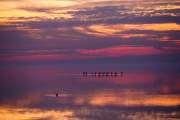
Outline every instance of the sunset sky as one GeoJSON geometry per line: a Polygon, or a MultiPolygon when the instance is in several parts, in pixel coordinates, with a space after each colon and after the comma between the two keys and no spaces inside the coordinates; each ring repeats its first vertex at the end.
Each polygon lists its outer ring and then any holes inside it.
{"type": "Polygon", "coordinates": [[[141,58],[146,61],[150,57],[161,58],[165,60],[168,58],[174,58],[170,60],[179,60],[180,50],[180,34],[179,36],[180,28],[180,0],[149,0],[151,1],[143,0],[91,0],[42,0],[37,2],[36,0],[1,0],[0,5],[0,62],[45,62],[57,61],[55,62],[67,61],[71,62],[78,61],[89,61],[93,60],[102,62],[108,58],[108,62],[113,62],[114,59],[120,59],[125,58],[130,61],[141,58]]]}

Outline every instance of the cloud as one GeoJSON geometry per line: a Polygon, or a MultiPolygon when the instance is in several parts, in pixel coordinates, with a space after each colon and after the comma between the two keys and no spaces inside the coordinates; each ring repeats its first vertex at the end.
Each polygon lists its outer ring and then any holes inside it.
{"type": "MultiPolygon", "coordinates": [[[[112,49],[114,57],[120,58],[118,57],[133,55],[133,52],[130,52],[127,48],[127,53],[125,47],[130,47],[139,55],[153,55],[147,50],[152,49],[159,55],[166,53],[171,55],[175,54],[179,54],[179,38],[178,34],[179,30],[179,16],[170,10],[178,10],[178,6],[173,3],[168,4],[168,1],[160,2],[143,2],[139,5],[135,6],[136,2],[118,1],[112,3],[109,1],[99,1],[101,2],[81,3],[85,6],[77,6],[67,11],[60,11],[68,8],[59,8],[55,5],[48,5],[48,7],[41,6],[27,7],[19,7],[21,10],[38,13],[56,14],[58,16],[48,16],[52,18],[48,18],[38,17],[34,14],[28,17],[24,16],[22,17],[14,16],[11,22],[1,25],[0,33],[1,39],[1,60],[30,61],[63,61],[67,60],[74,61],[78,61],[89,59],[93,60],[99,57],[106,59],[113,56],[107,56],[103,53],[111,53],[112,49]],[[57,14],[59,13],[72,15],[72,18],[64,19],[57,14]],[[138,48],[144,48],[146,52],[142,54],[142,51],[138,48]],[[114,49],[118,46],[123,46],[118,49],[114,49]],[[162,14],[164,11],[168,13],[166,15],[162,14]],[[170,15],[171,11],[174,15],[170,15]],[[121,49],[124,53],[120,53],[121,49]]],[[[3,17],[4,20],[7,17],[3,17]]]]}

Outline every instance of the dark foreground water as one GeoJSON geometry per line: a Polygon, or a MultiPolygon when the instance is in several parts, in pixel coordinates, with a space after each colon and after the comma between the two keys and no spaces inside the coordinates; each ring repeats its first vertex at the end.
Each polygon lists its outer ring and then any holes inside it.
{"type": "Polygon", "coordinates": [[[163,120],[176,120],[180,119],[180,81],[179,66],[172,64],[160,64],[156,65],[144,64],[135,64],[131,65],[127,64],[101,64],[103,65],[95,64],[78,64],[74,65],[50,64],[22,64],[16,65],[10,64],[12,65],[1,65],[0,72],[1,72],[0,77],[1,81],[0,88],[0,119],[3,120],[73,120],[156,120],[154,119],[163,120]],[[82,76],[82,71],[92,72],[96,71],[107,72],[123,72],[123,75],[113,76],[82,76]],[[57,92],[59,96],[55,96],[57,92]]]}

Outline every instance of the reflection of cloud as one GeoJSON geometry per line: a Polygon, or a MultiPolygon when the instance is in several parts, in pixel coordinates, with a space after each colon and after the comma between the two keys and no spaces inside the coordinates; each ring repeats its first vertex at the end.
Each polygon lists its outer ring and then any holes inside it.
{"type": "Polygon", "coordinates": [[[96,94],[93,96],[92,97],[89,102],[93,105],[101,105],[99,106],[108,105],[114,105],[131,106],[176,106],[180,105],[180,97],[175,95],[174,96],[168,95],[150,95],[149,96],[145,94],[140,94],[126,93],[123,95],[115,94],[115,96],[112,92],[112,94],[108,94],[110,96],[106,97],[103,97],[108,93],[99,93],[101,94],[96,94]]]}
{"type": "Polygon", "coordinates": [[[145,119],[178,119],[179,113],[174,111],[155,111],[151,110],[151,112],[144,110],[137,111],[138,108],[135,110],[128,108],[129,109],[121,108],[123,109],[99,108],[95,108],[91,107],[89,110],[89,107],[85,107],[72,110],[68,110],[62,111],[58,109],[59,110],[47,110],[37,109],[19,108],[15,108],[1,107],[0,109],[0,113],[4,115],[0,115],[0,119],[5,119],[22,120],[26,119],[27,120],[73,120],[89,119],[98,120],[123,119],[130,119],[134,120],[145,119]]]}
{"type": "Polygon", "coordinates": [[[15,108],[1,107],[0,110],[0,115],[1,113],[0,119],[3,120],[3,119],[8,120],[25,120],[23,119],[28,120],[39,120],[43,119],[44,120],[67,120],[68,116],[72,116],[73,115],[72,111],[63,111],[47,110],[36,109],[20,108],[15,108]]]}
{"type": "Polygon", "coordinates": [[[178,79],[179,81],[178,67],[176,63],[177,68],[170,66],[164,67],[153,64],[154,67],[148,64],[146,68],[142,63],[136,65],[132,65],[128,64],[116,65],[96,65],[84,65],[76,64],[78,65],[48,64],[35,64],[7,65],[5,64],[0,70],[3,74],[0,74],[1,80],[1,85],[0,89],[1,94],[0,99],[1,106],[6,105],[10,106],[11,110],[6,107],[1,107],[0,110],[9,120],[14,115],[19,116],[19,119],[29,117],[29,119],[35,118],[40,119],[51,118],[56,120],[56,115],[62,117],[62,119],[68,118],[85,117],[85,118],[94,117],[94,119],[103,118],[108,114],[109,118],[119,115],[122,119],[126,119],[128,115],[136,117],[140,114],[136,113],[146,114],[150,109],[152,114],[147,114],[151,117],[155,116],[160,118],[163,116],[158,116],[160,111],[163,115],[168,113],[174,117],[180,103],[180,96],[174,93],[179,90],[178,79]],[[76,76],[69,76],[63,77],[62,73],[79,73],[84,70],[95,71],[119,71],[123,70],[124,74],[122,78],[114,81],[110,78],[83,78],[76,76]],[[64,91],[69,95],[64,97],[52,97],[44,96],[46,93],[51,93],[55,96],[55,93],[61,89],[59,88],[65,88],[64,91]],[[99,114],[94,116],[94,112],[99,114]],[[1,71],[5,69],[5,73],[1,71]],[[170,71],[169,69],[174,69],[170,71]]]}

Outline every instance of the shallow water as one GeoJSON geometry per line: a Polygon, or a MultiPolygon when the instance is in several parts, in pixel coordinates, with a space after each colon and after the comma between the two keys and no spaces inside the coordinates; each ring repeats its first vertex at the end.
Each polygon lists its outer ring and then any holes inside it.
{"type": "Polygon", "coordinates": [[[5,73],[1,75],[1,87],[0,105],[1,103],[0,112],[0,119],[12,119],[16,120],[25,119],[33,119],[37,120],[42,119],[63,120],[103,120],[115,119],[120,120],[137,120],[141,119],[145,120],[160,119],[171,119],[176,120],[180,118],[179,106],[180,104],[180,94],[178,81],[180,77],[178,66],[170,65],[161,65],[157,66],[149,65],[129,65],[97,64],[72,65],[52,64],[30,64],[23,65],[25,64],[14,65],[2,65],[0,71],[5,73]],[[123,72],[123,75],[113,76],[83,76],[81,71],[86,71],[90,72],[95,71],[108,72],[106,71],[123,72]],[[59,96],[55,96],[57,92],[59,96]]]}

